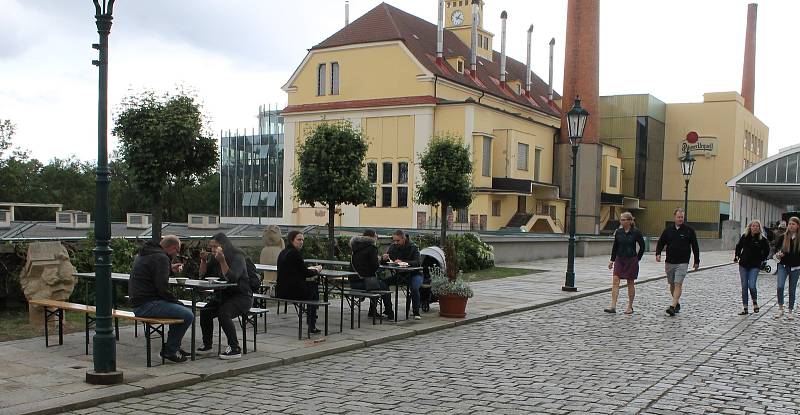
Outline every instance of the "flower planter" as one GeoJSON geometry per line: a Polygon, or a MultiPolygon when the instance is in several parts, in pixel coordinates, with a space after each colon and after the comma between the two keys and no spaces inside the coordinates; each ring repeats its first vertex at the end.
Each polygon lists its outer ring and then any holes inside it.
{"type": "Polygon", "coordinates": [[[439,315],[443,317],[454,318],[464,318],[466,314],[465,310],[468,298],[451,294],[440,296],[438,298],[440,309],[439,315]]]}

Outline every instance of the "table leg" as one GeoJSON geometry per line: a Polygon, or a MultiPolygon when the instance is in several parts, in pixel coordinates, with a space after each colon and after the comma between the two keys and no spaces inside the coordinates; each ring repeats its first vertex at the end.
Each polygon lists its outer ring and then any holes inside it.
{"type": "MultiPolygon", "coordinates": [[[[196,358],[196,335],[195,322],[196,318],[194,318],[192,322],[191,329],[191,359],[193,362],[196,358]]],[[[191,292],[192,300],[192,312],[195,317],[196,315],[196,290],[192,288],[191,292]]]]}
{"type": "Polygon", "coordinates": [[[398,320],[399,308],[399,283],[400,285],[399,278],[396,272],[392,271],[393,277],[394,275],[395,285],[395,322],[399,321],[398,320]]]}

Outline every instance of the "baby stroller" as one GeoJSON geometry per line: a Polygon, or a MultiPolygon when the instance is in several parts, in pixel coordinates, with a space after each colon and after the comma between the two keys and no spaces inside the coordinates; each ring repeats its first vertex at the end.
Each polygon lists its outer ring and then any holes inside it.
{"type": "Polygon", "coordinates": [[[429,312],[431,302],[438,302],[438,298],[433,295],[430,287],[431,285],[431,278],[430,271],[433,266],[437,266],[443,270],[446,270],[446,264],[444,251],[440,248],[435,246],[425,248],[420,251],[421,266],[423,267],[423,273],[424,277],[423,284],[420,289],[421,305],[422,312],[429,312]]]}

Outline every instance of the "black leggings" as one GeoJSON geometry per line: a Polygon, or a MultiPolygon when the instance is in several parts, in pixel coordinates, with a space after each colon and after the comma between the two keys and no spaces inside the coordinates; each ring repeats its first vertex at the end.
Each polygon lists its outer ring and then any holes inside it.
{"type": "Polygon", "coordinates": [[[203,344],[209,346],[213,344],[213,318],[219,319],[220,326],[228,341],[228,345],[233,349],[239,349],[239,344],[237,334],[232,318],[237,318],[249,309],[252,302],[252,298],[245,296],[237,296],[223,300],[221,303],[217,298],[211,300],[207,304],[200,312],[200,322],[203,344]]]}

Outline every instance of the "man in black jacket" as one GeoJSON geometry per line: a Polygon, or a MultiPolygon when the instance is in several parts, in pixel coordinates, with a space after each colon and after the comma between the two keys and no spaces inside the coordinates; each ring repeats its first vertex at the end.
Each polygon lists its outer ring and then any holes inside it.
{"type": "MultiPolygon", "coordinates": [[[[396,230],[392,235],[392,245],[388,248],[387,253],[382,255],[382,259],[384,263],[392,262],[399,264],[404,262],[413,267],[421,266],[420,253],[418,248],[402,230],[396,230]]],[[[409,277],[409,273],[399,273],[403,277],[408,278],[407,282],[411,292],[411,300],[413,312],[413,319],[418,320],[422,319],[419,312],[421,303],[420,290],[424,277],[421,272],[414,272],[409,277]]]]}
{"type": "Polygon", "coordinates": [[[182,318],[184,323],[170,325],[165,347],[160,352],[165,359],[175,362],[184,362],[188,353],[182,350],[181,343],[183,337],[188,328],[192,325],[194,318],[192,311],[183,306],[168,289],[169,278],[170,272],[179,272],[183,264],[171,264],[171,260],[180,250],[181,243],[177,236],[169,235],[163,237],[160,243],[149,241],[143,246],[133,264],[129,284],[129,294],[135,315],[142,317],[182,318]]]}
{"type": "Polygon", "coordinates": [[[699,266],[699,247],[695,232],[692,228],[684,223],[685,213],[683,209],[677,208],[674,212],[674,225],[668,226],[662,233],[658,241],[656,251],[656,261],[661,263],[661,253],[666,244],[666,255],[665,268],[672,298],[672,303],[666,310],[667,315],[674,316],[680,309],[680,300],[683,282],[688,271],[690,254],[694,254],[694,262],[693,269],[697,270],[699,266]]]}

